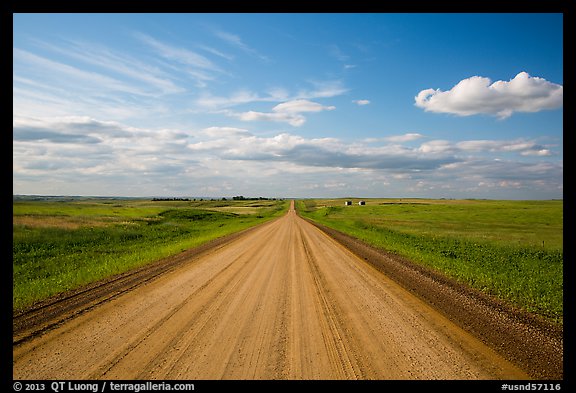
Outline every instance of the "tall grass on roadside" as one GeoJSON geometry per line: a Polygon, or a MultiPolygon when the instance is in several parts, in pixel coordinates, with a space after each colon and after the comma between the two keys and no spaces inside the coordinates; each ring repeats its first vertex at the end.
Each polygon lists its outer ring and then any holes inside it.
{"type": "Polygon", "coordinates": [[[57,293],[78,287],[140,266],[202,244],[213,239],[257,225],[282,214],[287,208],[288,202],[276,201],[261,206],[252,214],[238,214],[200,208],[204,206],[213,208],[214,203],[197,204],[191,209],[191,204],[177,203],[152,206],[130,202],[106,206],[78,206],[73,203],[58,205],[36,202],[15,206],[13,232],[13,306],[16,311],[57,293]],[[75,225],[68,225],[72,218],[75,225]],[[29,220],[18,220],[26,216],[29,220]]]}
{"type": "MultiPolygon", "coordinates": [[[[529,217],[532,213],[529,208],[512,223],[509,216],[494,214],[488,218],[489,212],[502,204],[467,204],[469,212],[463,215],[461,208],[452,212],[444,206],[434,207],[422,205],[403,210],[408,217],[412,213],[418,216],[417,220],[397,214],[398,210],[388,209],[384,206],[350,209],[336,205],[319,207],[316,201],[298,201],[300,213],[328,226],[351,235],[377,247],[403,256],[413,261],[438,270],[449,276],[491,295],[496,296],[524,309],[559,323],[563,323],[563,247],[542,246],[530,241],[523,244],[516,241],[498,241],[501,237],[521,238],[522,232],[543,233],[551,244],[557,244],[553,235],[546,233],[551,225],[561,232],[561,204],[550,210],[550,216],[529,217]],[[470,220],[469,216],[477,210],[482,205],[486,212],[484,219],[470,220]],[[455,233],[454,228],[460,226],[468,228],[467,233],[455,233]],[[503,234],[495,238],[493,233],[484,233],[492,229],[503,234]],[[536,219],[544,223],[540,226],[533,224],[536,219]],[[466,218],[466,222],[460,222],[459,215],[466,218]],[[425,215],[429,215],[427,223],[422,221],[425,215]],[[558,209],[560,209],[560,224],[558,224],[558,209]],[[521,223],[532,220],[530,225],[521,223]],[[382,217],[389,212],[389,217],[382,217]]],[[[506,201],[505,205],[525,206],[518,202],[506,201]]]]}

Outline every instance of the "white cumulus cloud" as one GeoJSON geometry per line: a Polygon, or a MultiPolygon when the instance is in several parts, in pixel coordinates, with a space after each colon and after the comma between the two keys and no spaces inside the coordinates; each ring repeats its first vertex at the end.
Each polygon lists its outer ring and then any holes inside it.
{"type": "Polygon", "coordinates": [[[423,138],[424,137],[422,134],[416,133],[406,133],[406,134],[387,137],[384,139],[391,142],[407,142],[423,138]]]}
{"type": "Polygon", "coordinates": [[[285,122],[293,126],[298,127],[304,124],[306,120],[303,116],[297,113],[268,112],[246,111],[248,112],[237,113],[233,113],[233,115],[244,121],[266,121],[285,122]]]}
{"type": "Polygon", "coordinates": [[[360,106],[362,106],[370,104],[370,100],[364,99],[360,99],[362,100],[354,100],[353,102],[360,106]]]}
{"type": "Polygon", "coordinates": [[[232,127],[218,127],[214,126],[203,129],[203,133],[208,136],[213,138],[225,136],[249,136],[251,135],[249,131],[245,129],[232,127]]]}
{"type": "Polygon", "coordinates": [[[297,99],[281,103],[272,108],[272,112],[264,112],[250,111],[238,113],[229,112],[230,115],[237,117],[241,120],[246,121],[266,121],[285,122],[293,126],[297,127],[301,126],[305,123],[306,119],[301,113],[327,111],[334,110],[335,106],[325,106],[318,103],[303,99],[297,99]]]}
{"type": "Polygon", "coordinates": [[[531,77],[527,72],[521,72],[509,81],[497,81],[493,83],[487,77],[474,76],[461,81],[448,91],[443,91],[439,89],[428,89],[420,91],[415,98],[415,105],[422,108],[426,111],[441,113],[449,113],[464,116],[479,114],[495,115],[502,119],[510,116],[515,112],[537,112],[543,110],[561,108],[563,104],[563,86],[538,77],[531,77]]]}
{"type": "Polygon", "coordinates": [[[318,103],[307,100],[299,99],[281,103],[277,105],[272,109],[274,112],[285,113],[292,113],[313,112],[317,112],[325,110],[333,110],[336,108],[333,106],[324,106],[318,103]]]}

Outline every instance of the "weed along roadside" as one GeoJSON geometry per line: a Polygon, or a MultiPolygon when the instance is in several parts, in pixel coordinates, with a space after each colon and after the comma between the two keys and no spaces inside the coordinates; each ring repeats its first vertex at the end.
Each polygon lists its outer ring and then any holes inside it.
{"type": "Polygon", "coordinates": [[[288,209],[288,201],[276,200],[209,200],[203,201],[177,200],[68,198],[68,200],[14,200],[13,205],[13,307],[16,312],[56,294],[75,289],[107,277],[125,272],[206,243],[214,239],[238,232],[282,215],[288,209]]]}

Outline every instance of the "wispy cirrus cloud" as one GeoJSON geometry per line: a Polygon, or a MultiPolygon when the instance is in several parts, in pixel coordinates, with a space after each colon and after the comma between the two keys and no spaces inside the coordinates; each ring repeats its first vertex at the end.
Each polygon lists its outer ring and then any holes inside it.
{"type": "Polygon", "coordinates": [[[267,62],[271,61],[269,57],[261,53],[244,42],[240,36],[220,29],[213,28],[212,31],[214,35],[227,43],[240,50],[248,54],[255,56],[261,60],[267,62]]]}
{"type": "Polygon", "coordinates": [[[336,59],[341,62],[346,62],[350,60],[350,56],[345,53],[344,52],[337,44],[332,44],[328,46],[328,51],[330,55],[336,59]]]}
{"type": "Polygon", "coordinates": [[[196,44],[196,47],[211,54],[225,59],[229,61],[233,60],[234,56],[209,46],[201,44],[196,44]]]}
{"type": "Polygon", "coordinates": [[[310,83],[314,87],[311,89],[300,89],[293,99],[304,99],[325,98],[329,98],[339,96],[345,94],[350,90],[344,84],[342,80],[328,80],[326,81],[311,81],[310,83]]]}
{"type": "Polygon", "coordinates": [[[48,50],[102,69],[122,77],[126,77],[132,80],[149,86],[151,91],[156,90],[161,94],[170,94],[184,91],[185,90],[175,84],[170,74],[159,67],[125,54],[116,52],[105,46],[83,41],[69,40],[64,40],[59,45],[42,41],[36,41],[39,47],[48,50]]]}
{"type": "MultiPolygon", "coordinates": [[[[90,115],[95,117],[119,120],[143,118],[152,114],[161,115],[171,111],[183,111],[184,101],[177,99],[184,95],[189,96],[191,91],[190,80],[198,87],[206,87],[208,83],[227,73],[209,58],[189,49],[166,43],[144,33],[133,33],[130,37],[138,39],[148,51],[141,52],[139,57],[121,52],[108,46],[78,39],[61,39],[49,42],[42,39],[34,39],[26,50],[15,47],[13,51],[14,71],[13,79],[14,113],[20,116],[75,116],[90,115]]],[[[205,52],[216,56],[215,51],[205,47],[205,52]]]]}
{"type": "Polygon", "coordinates": [[[521,72],[509,81],[497,81],[492,84],[490,78],[475,76],[463,80],[446,92],[439,89],[428,89],[420,91],[415,98],[415,105],[431,112],[455,114],[461,116],[467,116],[479,114],[487,114],[496,116],[502,119],[509,117],[515,112],[538,112],[544,110],[561,108],[563,104],[563,86],[538,77],[531,77],[527,72],[521,72]]]}
{"type": "Polygon", "coordinates": [[[188,49],[174,46],[163,42],[144,33],[134,33],[134,36],[147,45],[152,48],[161,56],[169,60],[193,67],[212,70],[217,68],[213,62],[206,57],[188,49]]]}
{"type": "MultiPolygon", "coordinates": [[[[217,75],[224,75],[228,73],[209,58],[191,49],[166,43],[144,33],[136,32],[134,36],[155,51],[156,54],[168,62],[167,67],[178,70],[178,74],[186,75],[196,81],[199,87],[206,87],[208,81],[213,81],[217,79],[217,75]]],[[[226,58],[228,56],[221,52],[206,46],[200,46],[203,50],[215,55],[226,58]]]]}
{"type": "Polygon", "coordinates": [[[62,86],[75,86],[76,89],[102,91],[103,89],[119,91],[133,94],[146,95],[146,91],[142,89],[115,78],[97,72],[89,71],[41,56],[22,49],[13,48],[13,58],[15,63],[35,76],[39,76],[41,72],[42,77],[37,79],[42,80],[45,85],[56,83],[62,86]]]}
{"type": "Polygon", "coordinates": [[[128,79],[118,73],[111,73],[108,69],[91,67],[90,70],[61,58],[57,60],[36,54],[25,49],[13,48],[14,71],[13,78],[13,113],[18,116],[41,116],[90,115],[111,119],[117,119],[135,116],[141,116],[146,113],[157,113],[164,108],[157,103],[157,98],[168,90],[176,89],[174,85],[161,83],[157,80],[151,83],[142,83],[142,80],[128,79]]]}

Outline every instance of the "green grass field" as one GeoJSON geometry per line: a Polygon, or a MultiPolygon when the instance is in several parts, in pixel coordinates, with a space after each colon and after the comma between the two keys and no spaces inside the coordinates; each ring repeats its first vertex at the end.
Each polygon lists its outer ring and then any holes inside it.
{"type": "Polygon", "coordinates": [[[377,247],[406,257],[416,262],[438,270],[449,276],[480,290],[505,300],[519,307],[558,323],[563,324],[563,201],[430,200],[420,199],[366,199],[366,206],[344,206],[345,199],[328,200],[301,200],[296,204],[301,215],[363,240],[377,247]]]}
{"type": "Polygon", "coordinates": [[[287,210],[289,202],[268,200],[248,201],[155,201],[140,199],[80,199],[74,200],[13,200],[13,308],[19,310],[57,293],[76,288],[103,278],[129,270],[202,244],[216,238],[254,226],[281,215],[287,210]]]}

